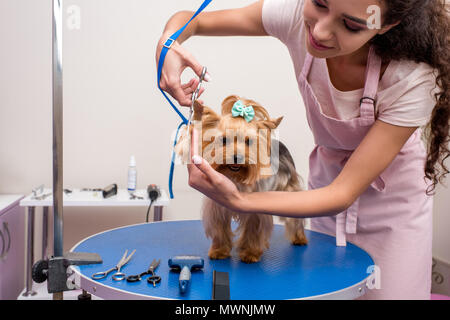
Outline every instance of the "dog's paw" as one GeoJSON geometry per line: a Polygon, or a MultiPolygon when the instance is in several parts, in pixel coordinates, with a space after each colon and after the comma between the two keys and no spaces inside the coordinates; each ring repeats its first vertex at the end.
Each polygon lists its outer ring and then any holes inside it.
{"type": "Polygon", "coordinates": [[[230,257],[231,255],[231,250],[227,248],[212,248],[212,246],[209,250],[208,255],[210,259],[218,260],[219,259],[225,259],[230,257]]]}
{"type": "Polygon", "coordinates": [[[297,234],[292,240],[291,238],[291,243],[294,245],[301,245],[299,246],[307,245],[308,241],[305,235],[303,234],[297,234]]]}
{"type": "Polygon", "coordinates": [[[257,252],[242,251],[239,255],[242,262],[247,263],[254,263],[259,261],[261,257],[262,253],[257,252]]]}

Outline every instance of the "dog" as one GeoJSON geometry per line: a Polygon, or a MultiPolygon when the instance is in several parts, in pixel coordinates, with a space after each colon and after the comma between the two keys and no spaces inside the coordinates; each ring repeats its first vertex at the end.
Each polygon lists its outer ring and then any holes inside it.
{"type": "MultiPolygon", "coordinates": [[[[293,159],[285,145],[276,139],[272,139],[272,131],[278,127],[283,118],[272,119],[264,107],[255,101],[242,98],[232,94],[222,102],[221,116],[217,114],[210,108],[202,105],[195,100],[193,121],[197,130],[202,131],[199,135],[199,145],[204,159],[217,171],[223,174],[235,183],[240,192],[286,191],[293,192],[302,190],[302,180],[296,171],[293,159]]],[[[265,214],[239,214],[230,210],[205,197],[202,208],[203,222],[206,236],[212,240],[208,255],[212,259],[225,259],[231,256],[234,234],[231,227],[232,218],[239,223],[236,231],[239,235],[236,245],[241,261],[248,263],[258,262],[265,250],[269,248],[269,242],[273,226],[273,216],[265,214]]],[[[299,218],[282,218],[285,222],[285,235],[293,245],[307,245],[307,239],[304,233],[304,220],[299,218]]],[[[175,147],[175,152],[181,159],[184,164],[190,162],[189,153],[192,125],[189,135],[187,127],[181,134],[180,138],[175,147]]]]}

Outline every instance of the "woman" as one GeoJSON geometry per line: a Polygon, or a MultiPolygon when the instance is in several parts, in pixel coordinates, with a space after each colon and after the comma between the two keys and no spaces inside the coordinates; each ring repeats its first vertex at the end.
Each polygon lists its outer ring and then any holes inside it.
{"type": "MultiPolygon", "coordinates": [[[[180,45],[192,35],[271,35],[282,41],[289,49],[316,146],[310,156],[309,190],[301,192],[240,193],[231,181],[211,168],[199,155],[193,155],[194,165],[188,165],[189,185],[224,206],[241,213],[261,213],[293,217],[310,217],[312,230],[336,235],[337,245],[345,245],[347,240],[365,249],[373,258],[381,273],[381,287],[367,292],[365,299],[429,299],[431,286],[432,192],[448,171],[443,162],[448,155],[449,119],[449,18],[443,0],[264,0],[240,9],[225,10],[200,14],[185,31],[167,54],[160,85],[182,105],[190,106],[190,98],[199,81],[194,80],[182,85],[179,77],[184,67],[190,67],[200,76],[202,66],[180,45]],[[374,28],[368,22],[377,13],[369,8],[379,8],[381,24],[374,28]],[[421,126],[427,126],[428,153],[421,140],[421,126]]],[[[169,20],[157,48],[157,59],[163,43],[193,14],[180,11],[169,20]]]]}

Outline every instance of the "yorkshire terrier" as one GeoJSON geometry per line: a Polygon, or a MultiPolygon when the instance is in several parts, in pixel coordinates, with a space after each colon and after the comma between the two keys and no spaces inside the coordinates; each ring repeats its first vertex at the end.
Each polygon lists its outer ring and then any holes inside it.
{"type": "MultiPolygon", "coordinates": [[[[208,107],[202,105],[196,100],[194,110],[194,125],[199,132],[199,144],[203,158],[217,171],[223,174],[233,181],[241,192],[288,191],[293,192],[302,190],[300,177],[296,171],[294,162],[291,155],[285,145],[276,139],[272,139],[272,131],[278,127],[283,117],[272,119],[264,107],[252,100],[244,99],[234,95],[226,98],[222,103],[221,117],[208,107]]],[[[232,211],[218,204],[209,198],[205,198],[203,205],[203,223],[207,237],[213,240],[208,254],[211,259],[224,259],[230,257],[233,244],[233,232],[231,226],[232,218],[239,223],[236,231],[239,235],[236,245],[239,252],[239,257],[243,262],[252,263],[259,261],[264,251],[269,248],[269,242],[273,226],[273,219],[271,215],[263,214],[240,214],[232,211]]],[[[285,235],[293,245],[307,245],[307,239],[304,233],[304,219],[290,218],[282,218],[285,222],[285,235]]],[[[192,131],[188,134],[187,127],[182,134],[174,150],[185,164],[190,161],[189,157],[190,139],[192,131]]]]}

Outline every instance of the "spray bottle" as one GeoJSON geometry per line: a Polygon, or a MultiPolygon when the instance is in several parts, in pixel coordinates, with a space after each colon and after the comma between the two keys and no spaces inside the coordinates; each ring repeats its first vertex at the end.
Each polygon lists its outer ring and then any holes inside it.
{"type": "Polygon", "coordinates": [[[129,166],[128,171],[128,191],[131,195],[132,194],[136,191],[137,178],[137,174],[135,157],[133,154],[130,158],[129,166]]]}

